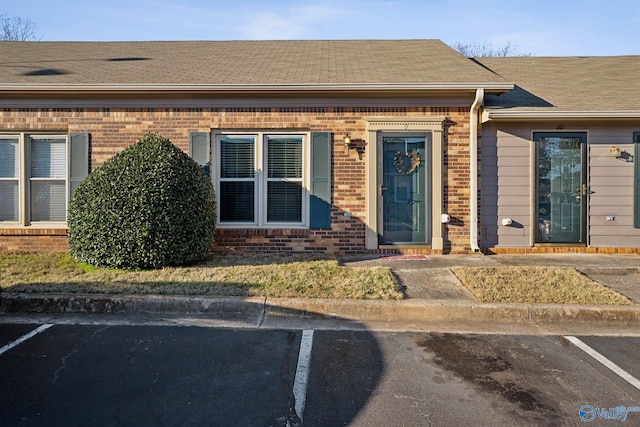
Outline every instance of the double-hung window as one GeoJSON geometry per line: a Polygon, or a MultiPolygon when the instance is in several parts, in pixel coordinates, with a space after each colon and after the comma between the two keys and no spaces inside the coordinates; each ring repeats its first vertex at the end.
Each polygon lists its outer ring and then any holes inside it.
{"type": "Polygon", "coordinates": [[[221,134],[216,137],[216,152],[217,160],[214,165],[219,203],[219,222],[221,226],[288,227],[308,227],[308,186],[308,165],[306,159],[308,148],[308,134],[278,134],[256,133],[253,134],[221,134]]]}
{"type": "Polygon", "coordinates": [[[29,171],[30,220],[34,222],[39,221],[61,222],[66,221],[67,203],[67,136],[29,136],[29,143],[30,154],[29,171]]]}
{"type": "Polygon", "coordinates": [[[20,218],[19,206],[20,183],[20,142],[18,136],[0,136],[0,221],[5,222],[18,222],[20,218]]]}
{"type": "Polygon", "coordinates": [[[73,190],[88,173],[88,134],[55,135],[19,133],[0,135],[0,225],[21,226],[49,223],[57,223],[64,224],[66,220],[69,200],[73,190]]]}

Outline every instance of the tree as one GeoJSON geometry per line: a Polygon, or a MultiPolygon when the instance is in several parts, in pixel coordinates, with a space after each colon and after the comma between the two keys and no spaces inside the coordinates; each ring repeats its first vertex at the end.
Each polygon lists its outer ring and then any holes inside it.
{"type": "Polygon", "coordinates": [[[458,42],[453,45],[453,48],[462,54],[468,57],[497,57],[520,56],[531,56],[531,53],[520,53],[516,51],[516,47],[511,44],[511,42],[507,42],[503,47],[494,48],[492,44],[486,41],[479,43],[464,43],[458,42]]]}
{"type": "Polygon", "coordinates": [[[9,17],[5,15],[0,15],[0,40],[7,41],[39,41],[43,36],[38,37],[35,32],[36,28],[36,24],[31,20],[27,18],[15,17],[9,17]]]}

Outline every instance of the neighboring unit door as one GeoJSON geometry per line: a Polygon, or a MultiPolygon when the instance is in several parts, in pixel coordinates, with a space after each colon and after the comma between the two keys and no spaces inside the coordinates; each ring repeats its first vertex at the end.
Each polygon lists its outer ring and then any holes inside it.
{"type": "Polygon", "coordinates": [[[379,184],[379,195],[381,200],[379,212],[382,232],[380,236],[380,244],[428,244],[431,240],[431,205],[429,159],[429,145],[428,135],[406,135],[382,134],[381,138],[382,168],[382,178],[379,184]]]}
{"type": "Polygon", "coordinates": [[[538,228],[536,236],[536,243],[582,244],[586,243],[586,211],[588,192],[586,181],[586,133],[534,133],[534,140],[536,151],[536,180],[537,190],[536,223],[538,228]]]}

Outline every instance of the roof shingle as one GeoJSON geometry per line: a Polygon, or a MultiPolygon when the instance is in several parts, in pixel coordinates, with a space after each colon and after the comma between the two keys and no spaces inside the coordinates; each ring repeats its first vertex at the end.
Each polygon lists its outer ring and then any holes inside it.
{"type": "Polygon", "coordinates": [[[174,42],[0,42],[0,86],[13,84],[30,85],[135,84],[246,85],[327,84],[465,83],[471,82],[508,83],[503,79],[469,60],[438,40],[349,40],[301,41],[228,41],[174,42]]]}
{"type": "Polygon", "coordinates": [[[617,56],[615,57],[536,57],[478,58],[477,61],[504,78],[515,83],[515,89],[499,96],[487,96],[485,106],[490,109],[503,109],[508,108],[513,111],[533,111],[537,110],[562,111],[640,111],[640,56],[617,56]]]}

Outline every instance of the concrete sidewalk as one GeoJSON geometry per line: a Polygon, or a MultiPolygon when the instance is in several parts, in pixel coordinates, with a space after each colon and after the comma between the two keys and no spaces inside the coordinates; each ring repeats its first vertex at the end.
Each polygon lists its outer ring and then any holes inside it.
{"type": "Polygon", "coordinates": [[[574,268],[593,280],[626,296],[636,303],[640,303],[640,255],[567,254],[503,255],[490,255],[474,254],[469,255],[425,256],[420,255],[375,257],[362,257],[344,258],[341,263],[346,266],[385,266],[390,268],[402,286],[408,299],[447,300],[475,301],[475,299],[448,269],[455,266],[479,267],[516,266],[550,266],[574,268]]]}
{"type": "Polygon", "coordinates": [[[634,255],[549,254],[541,255],[473,255],[361,257],[342,259],[344,266],[388,266],[403,287],[407,298],[401,301],[301,299],[225,297],[221,298],[152,296],[65,295],[1,294],[0,311],[5,316],[28,313],[71,314],[77,313],[167,316],[194,316],[222,321],[237,321],[258,327],[277,321],[286,326],[294,327],[308,321],[337,320],[357,323],[376,322],[416,324],[466,322],[476,324],[578,324],[604,327],[608,325],[625,326],[640,326],[640,256],[634,255]],[[497,266],[502,265],[540,265],[573,267],[595,280],[627,296],[635,302],[633,306],[496,303],[480,303],[474,298],[448,269],[454,266],[497,266]]]}

